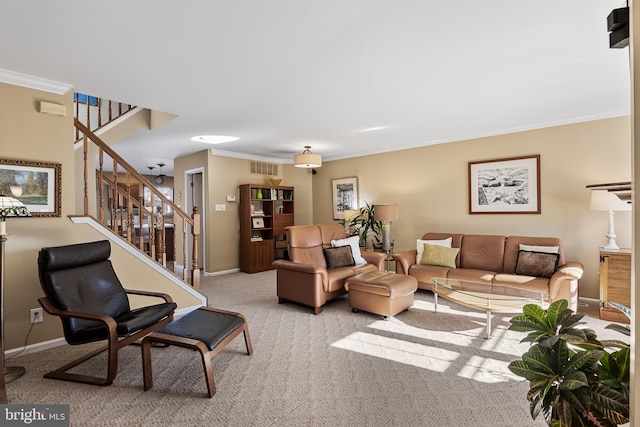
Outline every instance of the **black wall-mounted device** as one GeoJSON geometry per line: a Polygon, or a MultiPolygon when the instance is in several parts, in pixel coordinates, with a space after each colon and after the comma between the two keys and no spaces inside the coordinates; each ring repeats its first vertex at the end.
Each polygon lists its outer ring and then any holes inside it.
{"type": "Polygon", "coordinates": [[[609,33],[609,38],[610,48],[623,48],[629,46],[629,8],[627,7],[615,9],[607,16],[607,25],[609,33]]]}

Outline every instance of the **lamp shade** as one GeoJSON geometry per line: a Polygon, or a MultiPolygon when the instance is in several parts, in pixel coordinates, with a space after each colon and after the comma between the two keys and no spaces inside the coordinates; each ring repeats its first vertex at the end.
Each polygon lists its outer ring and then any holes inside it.
{"type": "Polygon", "coordinates": [[[350,223],[353,219],[354,218],[359,215],[359,211],[357,210],[344,210],[343,212],[343,216],[344,220],[346,223],[350,223]]]}
{"type": "Polygon", "coordinates": [[[5,236],[7,232],[5,219],[8,217],[23,216],[31,216],[31,214],[24,204],[18,200],[12,197],[0,195],[0,235],[5,236]]]}
{"type": "Polygon", "coordinates": [[[590,210],[613,211],[628,211],[632,208],[631,204],[625,202],[613,193],[606,190],[591,190],[590,210]]]}
{"type": "Polygon", "coordinates": [[[298,154],[294,156],[294,166],[301,168],[314,168],[322,166],[322,159],[321,155],[311,153],[310,146],[305,146],[305,149],[302,154],[298,154]]]}
{"type": "Polygon", "coordinates": [[[16,199],[15,198],[3,195],[0,195],[0,216],[3,218],[17,216],[32,216],[28,210],[23,203],[16,199]]]}
{"type": "Polygon", "coordinates": [[[380,205],[376,204],[374,207],[374,219],[377,221],[392,221],[398,219],[398,206],[394,204],[390,205],[380,205]]]}

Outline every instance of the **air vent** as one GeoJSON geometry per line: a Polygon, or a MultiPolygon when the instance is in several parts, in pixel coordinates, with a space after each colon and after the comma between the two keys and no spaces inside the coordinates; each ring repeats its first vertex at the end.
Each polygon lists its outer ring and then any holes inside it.
{"type": "Polygon", "coordinates": [[[250,164],[250,171],[252,174],[269,175],[278,175],[278,163],[269,163],[265,162],[251,161],[250,164]]]}

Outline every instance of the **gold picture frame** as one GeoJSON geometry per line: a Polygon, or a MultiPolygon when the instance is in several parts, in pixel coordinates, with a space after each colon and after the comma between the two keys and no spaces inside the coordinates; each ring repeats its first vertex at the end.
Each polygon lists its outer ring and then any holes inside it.
{"type": "Polygon", "coordinates": [[[12,197],[23,203],[33,217],[61,217],[61,164],[46,162],[0,159],[0,194],[12,197]]]}

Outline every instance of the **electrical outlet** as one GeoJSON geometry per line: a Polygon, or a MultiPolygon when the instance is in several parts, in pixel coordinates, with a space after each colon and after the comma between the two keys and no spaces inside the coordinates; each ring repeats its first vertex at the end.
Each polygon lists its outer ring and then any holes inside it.
{"type": "Polygon", "coordinates": [[[41,308],[34,308],[30,310],[30,319],[32,324],[35,323],[39,323],[43,321],[43,309],[41,308]]]}

